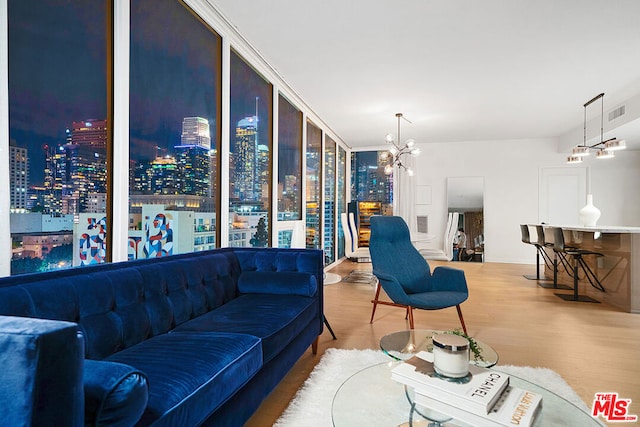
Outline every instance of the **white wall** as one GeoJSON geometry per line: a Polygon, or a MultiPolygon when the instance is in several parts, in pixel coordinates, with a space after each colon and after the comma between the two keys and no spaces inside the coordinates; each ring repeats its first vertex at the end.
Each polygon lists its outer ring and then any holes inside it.
{"type": "Polygon", "coordinates": [[[614,159],[599,160],[595,159],[585,160],[582,165],[589,164],[591,168],[591,191],[593,195],[594,205],[600,209],[602,214],[597,225],[640,226],[640,151],[626,150],[616,152],[614,159]]]}
{"type": "MultiPolygon", "coordinates": [[[[419,144],[423,154],[416,158],[415,177],[417,186],[431,186],[432,195],[431,204],[418,206],[416,215],[429,215],[429,233],[435,236],[432,246],[441,248],[447,216],[446,193],[446,177],[484,177],[485,262],[535,263],[535,248],[520,242],[520,223],[538,223],[539,169],[551,167],[574,167],[565,163],[567,154],[558,152],[558,141],[554,139],[533,139],[528,140],[481,141],[454,143],[431,143],[419,144]]],[[[640,186],[634,183],[640,182],[640,152],[625,151],[610,161],[590,159],[578,167],[591,167],[592,192],[594,196],[594,204],[602,210],[602,216],[598,224],[640,226],[640,186]]]]}

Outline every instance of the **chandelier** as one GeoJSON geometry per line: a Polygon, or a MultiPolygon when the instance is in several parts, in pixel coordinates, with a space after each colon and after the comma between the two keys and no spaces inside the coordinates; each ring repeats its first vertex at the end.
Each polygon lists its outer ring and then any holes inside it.
{"type": "Polygon", "coordinates": [[[415,142],[413,139],[409,139],[402,145],[400,145],[401,118],[412,124],[412,122],[405,118],[402,113],[395,113],[398,123],[397,138],[397,142],[391,134],[387,134],[385,138],[386,143],[390,144],[391,146],[388,150],[381,153],[381,160],[390,160],[390,162],[385,166],[384,171],[386,175],[391,175],[395,167],[405,170],[409,176],[413,175],[412,169],[403,162],[403,158],[407,155],[414,157],[418,156],[420,153],[420,149],[415,147],[415,142]]]}
{"type": "Polygon", "coordinates": [[[604,93],[601,93],[584,104],[584,129],[583,144],[573,148],[572,155],[567,158],[567,163],[572,164],[582,163],[584,157],[591,155],[591,150],[595,150],[597,159],[605,159],[614,157],[614,151],[625,149],[626,145],[625,141],[615,138],[611,138],[605,141],[603,137],[603,119],[604,115],[603,102],[604,93]],[[599,99],[601,100],[601,125],[600,142],[593,145],[587,145],[587,107],[599,99]]]}

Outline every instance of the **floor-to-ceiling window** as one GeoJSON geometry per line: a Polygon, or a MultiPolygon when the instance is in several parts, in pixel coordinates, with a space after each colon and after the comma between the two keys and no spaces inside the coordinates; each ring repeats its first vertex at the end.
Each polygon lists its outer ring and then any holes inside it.
{"type": "Polygon", "coordinates": [[[341,258],[345,256],[345,248],[344,233],[340,219],[343,212],[346,212],[346,184],[347,172],[346,165],[347,159],[346,152],[342,147],[338,147],[337,172],[337,200],[336,219],[338,231],[338,243],[337,247],[338,251],[338,258],[341,258]]]}
{"type": "Polygon", "coordinates": [[[269,245],[271,177],[273,87],[235,52],[231,51],[230,108],[229,153],[230,157],[229,172],[229,208],[230,212],[229,237],[229,246],[246,246],[261,247],[269,245]]]}
{"type": "Polygon", "coordinates": [[[278,101],[278,186],[277,190],[278,206],[278,223],[298,221],[298,223],[285,224],[290,226],[279,228],[278,235],[278,247],[288,247],[301,245],[298,240],[304,236],[296,236],[297,232],[301,234],[302,203],[302,113],[283,96],[279,94],[278,101]]]}
{"type": "Polygon", "coordinates": [[[130,192],[129,259],[148,258],[216,248],[217,167],[220,137],[221,38],[181,2],[174,0],[131,0],[130,131],[130,192]]]}
{"type": "Polygon", "coordinates": [[[321,186],[322,168],[322,130],[309,121],[307,121],[306,173],[306,248],[319,249],[321,241],[321,210],[320,210],[322,198],[321,186]]]}
{"type": "MultiPolygon", "coordinates": [[[[247,62],[230,48],[230,104],[222,106],[222,38],[193,11],[180,0],[130,0],[130,21],[114,17],[110,1],[8,0],[9,140],[0,141],[7,150],[9,182],[1,182],[1,197],[11,200],[10,229],[2,239],[13,238],[11,274],[100,263],[111,259],[110,238],[119,243],[128,236],[129,259],[152,257],[209,249],[218,246],[276,245],[270,241],[274,221],[297,222],[307,247],[324,248],[324,226],[333,230],[326,239],[329,263],[342,253],[335,233],[336,213],[341,210],[340,170],[335,170],[337,147],[334,141],[330,194],[323,194],[323,123],[307,125],[308,151],[302,152],[303,115],[311,112],[297,98],[278,77],[274,81],[285,90],[278,98],[279,117],[273,116],[274,84],[262,76],[268,64],[247,62]],[[111,69],[124,41],[113,37],[114,19],[118,29],[130,30],[128,66],[111,69]],[[128,77],[130,95],[113,99],[112,87],[128,77]],[[278,170],[273,169],[273,121],[278,119],[278,170]],[[116,209],[129,204],[129,214],[111,216],[111,205],[116,209]],[[227,167],[229,180],[221,186],[219,179],[222,169],[227,167]],[[229,151],[220,141],[229,128],[229,151]],[[128,157],[113,160],[125,146],[128,157]],[[229,223],[220,214],[220,209],[229,209],[229,223]],[[110,169],[129,170],[113,178],[110,169]],[[119,236],[112,236],[112,221],[117,225],[119,236]],[[303,172],[302,154],[306,157],[307,169],[303,172]],[[127,110],[129,121],[119,120],[127,110]],[[113,143],[114,115],[117,134],[113,143]]],[[[10,257],[6,253],[2,275],[8,271],[10,257]]],[[[202,13],[208,6],[195,2],[193,8],[202,13]]],[[[117,248],[112,248],[118,261],[126,255],[117,248]]],[[[222,23],[221,34],[234,34],[222,23]]]]}
{"type": "Polygon", "coordinates": [[[280,94],[278,109],[278,220],[284,221],[301,219],[302,188],[301,184],[302,174],[302,113],[280,94]]]}
{"type": "Polygon", "coordinates": [[[325,169],[324,202],[324,228],[323,226],[324,241],[325,263],[329,264],[335,261],[335,227],[336,223],[335,218],[336,209],[335,205],[336,201],[336,144],[334,140],[327,136],[325,138],[324,161],[325,169]]]}
{"type": "Polygon", "coordinates": [[[383,212],[391,215],[392,209],[392,197],[393,193],[392,182],[392,175],[386,175],[383,168],[388,164],[388,160],[381,159],[381,151],[367,151],[365,152],[352,152],[351,161],[351,201],[375,201],[381,203],[383,212]]]}
{"type": "Polygon", "coordinates": [[[72,2],[64,0],[8,0],[9,78],[9,164],[10,178],[10,226],[13,245],[12,250],[11,274],[50,270],[98,263],[107,261],[107,236],[109,232],[106,207],[107,189],[107,158],[111,137],[108,107],[109,92],[107,46],[110,42],[110,2],[99,0],[72,2]]]}

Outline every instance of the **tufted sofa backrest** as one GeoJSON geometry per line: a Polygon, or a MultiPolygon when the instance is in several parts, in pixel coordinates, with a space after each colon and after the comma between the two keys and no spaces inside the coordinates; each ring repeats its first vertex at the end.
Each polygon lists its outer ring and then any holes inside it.
{"type": "Polygon", "coordinates": [[[75,269],[56,274],[42,273],[0,279],[0,314],[77,322],[85,337],[86,350],[85,357],[92,359],[101,359],[153,336],[167,332],[184,322],[216,308],[237,296],[237,279],[240,273],[240,266],[234,253],[230,250],[220,249],[196,254],[180,255],[159,260],[150,260],[108,264],[103,266],[75,269]]]}

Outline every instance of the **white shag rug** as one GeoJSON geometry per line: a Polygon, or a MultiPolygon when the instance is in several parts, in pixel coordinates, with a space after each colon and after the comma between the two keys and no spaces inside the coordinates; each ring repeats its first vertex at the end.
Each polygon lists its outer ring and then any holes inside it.
{"type": "MultiPolygon", "coordinates": [[[[280,418],[275,422],[274,427],[317,427],[332,426],[331,409],[334,395],[343,382],[356,372],[374,364],[387,362],[391,359],[381,351],[373,350],[358,350],[328,349],[280,418]]],[[[552,370],[545,368],[524,367],[508,365],[498,365],[497,369],[504,372],[532,382],[550,390],[588,412],[589,410],[583,401],[558,373],[552,370]]]]}

